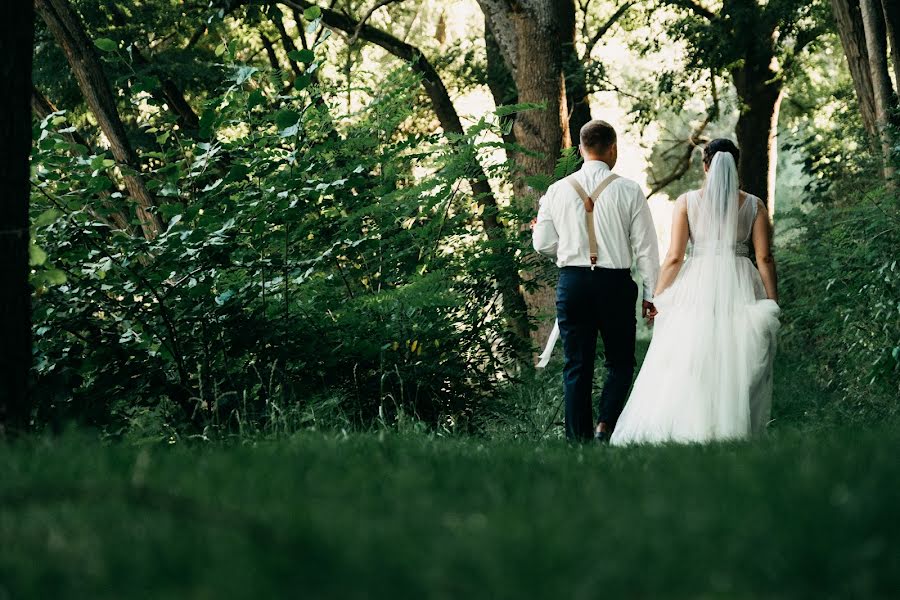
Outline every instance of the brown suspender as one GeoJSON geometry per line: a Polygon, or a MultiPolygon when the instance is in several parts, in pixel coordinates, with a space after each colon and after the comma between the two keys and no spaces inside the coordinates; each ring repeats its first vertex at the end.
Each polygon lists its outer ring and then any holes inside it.
{"type": "Polygon", "coordinates": [[[598,254],[598,245],[594,228],[592,215],[595,204],[599,199],[601,194],[609,184],[616,180],[619,176],[615,174],[611,174],[598,185],[591,195],[588,195],[582,186],[575,178],[574,174],[566,178],[568,182],[581,198],[584,204],[589,245],[591,269],[596,265],[598,254]]]}

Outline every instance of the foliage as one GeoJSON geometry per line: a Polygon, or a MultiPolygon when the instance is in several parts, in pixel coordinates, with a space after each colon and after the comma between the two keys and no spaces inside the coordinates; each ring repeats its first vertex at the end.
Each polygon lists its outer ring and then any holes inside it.
{"type": "Polygon", "coordinates": [[[322,406],[338,406],[339,424],[389,423],[410,414],[432,425],[462,428],[482,398],[493,391],[509,357],[501,304],[492,282],[498,257],[482,236],[478,216],[483,209],[465,185],[474,157],[492,125],[485,120],[452,139],[418,133],[406,126],[415,115],[418,83],[404,67],[388,75],[363,111],[350,117],[338,116],[310,81],[319,64],[307,55],[306,76],[297,78],[292,92],[283,94],[276,73],[234,61],[235,45],[226,44],[218,70],[229,75],[201,112],[199,140],[182,135],[165,110],[154,110],[154,96],[138,91],[147,107],[137,124],[150,143],[143,153],[148,184],[159,199],[167,230],[150,242],[112,228],[112,215],[129,208],[119,186],[118,168],[107,155],[66,140],[60,113],[35,126],[33,217],[35,246],[34,305],[39,423],[73,418],[117,430],[149,421],[172,427],[277,429],[289,418],[298,424],[321,425],[322,406]]]}
{"type": "Polygon", "coordinates": [[[794,232],[791,243],[779,253],[782,278],[781,295],[785,302],[780,360],[790,364],[798,378],[809,381],[825,391],[813,404],[799,407],[794,399],[795,411],[802,411],[807,422],[844,424],[877,422],[900,411],[897,400],[900,395],[900,265],[897,254],[900,243],[900,197],[872,184],[870,179],[835,180],[826,205],[804,211],[798,209],[779,218],[779,226],[794,232]]]}

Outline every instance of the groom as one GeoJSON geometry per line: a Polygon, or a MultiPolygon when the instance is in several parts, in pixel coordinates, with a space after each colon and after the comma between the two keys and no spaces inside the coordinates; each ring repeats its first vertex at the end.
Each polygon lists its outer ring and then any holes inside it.
{"type": "Polygon", "coordinates": [[[617,135],[612,126],[602,120],[593,120],[581,128],[579,150],[585,162],[578,172],[552,185],[541,200],[538,215],[533,224],[533,246],[537,252],[555,258],[560,271],[557,293],[557,317],[564,350],[564,382],[566,436],[571,440],[589,440],[592,435],[601,442],[607,442],[623,408],[634,373],[636,324],[635,311],[638,289],[630,274],[632,263],[636,261],[643,285],[642,315],[646,318],[656,314],[652,301],[659,268],[656,233],[645,196],[637,183],[610,173],[617,160],[617,135]],[[607,378],[600,397],[599,418],[596,430],[592,428],[592,387],[598,332],[603,341],[607,378]]]}

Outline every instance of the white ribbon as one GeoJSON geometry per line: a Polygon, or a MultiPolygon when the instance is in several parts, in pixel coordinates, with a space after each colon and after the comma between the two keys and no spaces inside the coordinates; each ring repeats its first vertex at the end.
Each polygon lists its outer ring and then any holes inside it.
{"type": "Polygon", "coordinates": [[[545,368],[549,362],[554,348],[560,335],[559,325],[557,319],[550,334],[543,352],[540,356],[540,360],[537,365],[537,368],[545,368]]]}

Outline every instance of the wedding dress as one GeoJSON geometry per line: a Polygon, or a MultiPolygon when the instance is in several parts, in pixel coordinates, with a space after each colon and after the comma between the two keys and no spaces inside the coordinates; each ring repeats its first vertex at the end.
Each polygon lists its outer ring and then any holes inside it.
{"type": "Polygon", "coordinates": [[[720,151],[713,158],[704,190],[691,192],[686,197],[691,249],[674,282],[653,300],[659,312],[655,320],[652,341],[632,392],[610,440],[612,444],[692,442],[745,438],[763,429],[768,422],[772,393],[772,369],[780,309],[774,301],[767,299],[761,277],[749,258],[751,232],[761,200],[749,194],[740,202],[736,168],[732,155],[720,151]]]}

